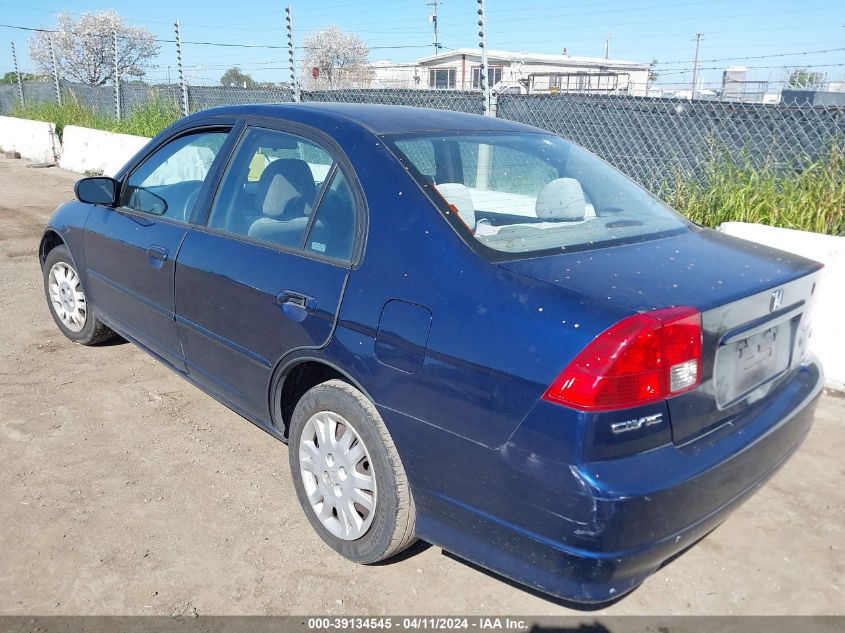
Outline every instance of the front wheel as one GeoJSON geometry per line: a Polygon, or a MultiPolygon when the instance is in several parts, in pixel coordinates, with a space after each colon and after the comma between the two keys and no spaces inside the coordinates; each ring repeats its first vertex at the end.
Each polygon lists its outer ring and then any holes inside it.
{"type": "Polygon", "coordinates": [[[293,412],[290,431],[289,459],[296,493],[310,523],[327,544],[348,559],[365,564],[387,559],[410,546],[415,540],[415,508],[405,473],[394,444],[375,407],[359,390],[341,380],[331,380],[314,387],[303,396],[293,412]]]}
{"type": "Polygon", "coordinates": [[[72,341],[85,345],[92,345],[103,342],[115,336],[114,332],[96,318],[91,311],[91,307],[82,285],[81,279],[65,246],[58,246],[49,252],[43,265],[44,287],[45,293],[52,317],[64,335],[72,341]]]}

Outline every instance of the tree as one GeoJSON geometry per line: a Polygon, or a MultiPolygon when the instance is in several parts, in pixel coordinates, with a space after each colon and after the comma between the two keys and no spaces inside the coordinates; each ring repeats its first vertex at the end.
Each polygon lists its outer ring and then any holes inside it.
{"type": "Polygon", "coordinates": [[[788,88],[797,89],[815,88],[824,78],[823,73],[811,71],[805,68],[800,68],[792,71],[789,75],[787,82],[788,88]]]}
{"type": "Polygon", "coordinates": [[[303,67],[306,77],[312,78],[315,85],[326,84],[330,88],[349,86],[366,79],[369,73],[368,61],[369,47],[363,39],[352,33],[345,33],[335,24],[326,29],[309,34],[303,41],[304,54],[303,67]],[[315,67],[319,72],[318,78],[314,79],[311,72],[315,67]]]}
{"type": "Polygon", "coordinates": [[[221,77],[220,84],[224,86],[230,86],[248,88],[254,88],[256,84],[251,76],[242,72],[239,67],[235,66],[227,70],[221,77]]]}
{"type": "MultiPolygon", "coordinates": [[[[5,84],[16,84],[18,80],[17,73],[10,71],[5,73],[0,81],[0,83],[5,84]]],[[[38,77],[32,73],[25,73],[21,73],[21,81],[25,82],[28,81],[35,81],[38,77]]]]}
{"type": "Polygon", "coordinates": [[[656,82],[659,76],[655,69],[658,63],[658,59],[653,59],[649,66],[647,82],[652,83],[656,82]]]}
{"type": "Polygon", "coordinates": [[[77,22],[70,13],[57,13],[56,18],[57,24],[52,33],[39,31],[29,41],[30,57],[47,73],[52,73],[52,61],[49,49],[49,39],[51,36],[60,76],[91,85],[102,85],[114,79],[114,60],[113,33],[118,33],[118,76],[140,77],[145,74],[144,66],[160,52],[153,34],[144,27],[127,25],[121,16],[113,10],[96,13],[83,13],[77,22]]]}

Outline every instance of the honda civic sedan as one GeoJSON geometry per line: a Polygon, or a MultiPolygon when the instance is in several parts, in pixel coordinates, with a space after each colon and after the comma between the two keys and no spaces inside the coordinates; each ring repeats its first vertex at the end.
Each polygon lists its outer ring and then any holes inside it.
{"type": "Polygon", "coordinates": [[[579,146],[539,129],[498,119],[443,111],[371,105],[289,104],[224,107],[191,115],[159,134],[113,178],[84,178],[75,185],[77,200],[61,205],[49,222],[39,248],[47,300],[56,324],[70,340],[91,346],[118,334],[288,446],[293,483],[307,519],[326,544],[348,559],[366,564],[392,557],[419,538],[547,594],[583,603],[605,602],[627,593],[665,562],[713,529],[787,460],[809,432],[823,374],[807,347],[820,264],[694,225],[617,171],[579,146]]]}

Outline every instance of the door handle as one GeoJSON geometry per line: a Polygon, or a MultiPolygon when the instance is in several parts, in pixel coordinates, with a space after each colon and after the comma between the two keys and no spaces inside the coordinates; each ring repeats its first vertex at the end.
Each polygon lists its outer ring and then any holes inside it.
{"type": "Polygon", "coordinates": [[[303,322],[307,316],[316,310],[317,301],[316,298],[296,292],[290,291],[283,291],[277,297],[277,302],[282,308],[284,315],[288,318],[296,322],[303,322]]]}
{"type": "Polygon", "coordinates": [[[168,250],[162,246],[151,245],[145,250],[152,263],[152,259],[162,263],[167,261],[168,257],[168,250]]]}

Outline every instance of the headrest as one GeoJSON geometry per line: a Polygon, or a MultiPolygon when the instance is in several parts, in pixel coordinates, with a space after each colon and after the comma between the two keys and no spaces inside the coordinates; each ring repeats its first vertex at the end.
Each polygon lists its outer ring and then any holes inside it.
{"type": "Polygon", "coordinates": [[[449,204],[456,208],[460,219],[473,231],[476,226],[476,218],[474,206],[470,191],[464,184],[458,183],[442,183],[435,186],[437,190],[449,204]]]}
{"type": "Polygon", "coordinates": [[[547,183],[541,191],[536,200],[535,209],[537,217],[543,219],[580,220],[584,218],[586,210],[586,202],[583,190],[579,182],[572,178],[558,178],[547,183]]]}
{"type": "Polygon", "coordinates": [[[265,216],[275,217],[286,215],[300,216],[310,214],[311,206],[316,195],[316,188],[311,170],[305,161],[298,159],[278,159],[271,162],[264,170],[259,181],[258,190],[259,194],[263,191],[262,212],[265,216]],[[296,209],[287,208],[294,201],[296,209]]]}

